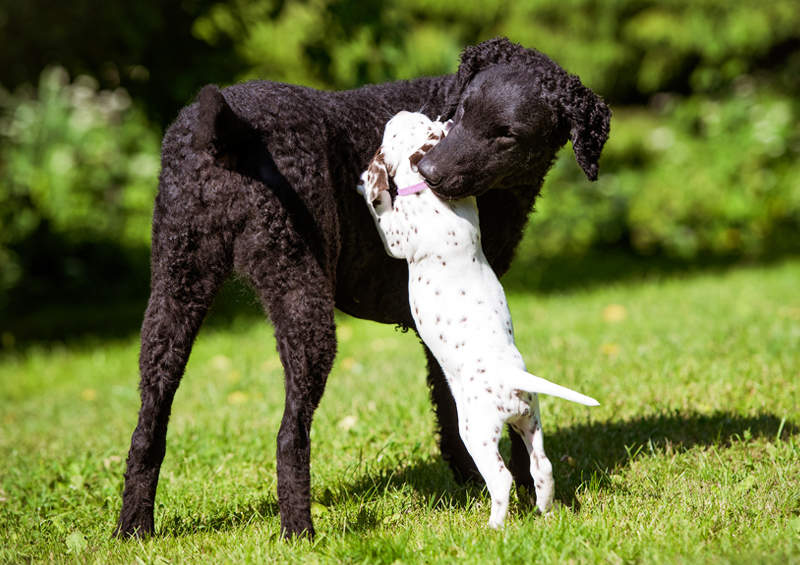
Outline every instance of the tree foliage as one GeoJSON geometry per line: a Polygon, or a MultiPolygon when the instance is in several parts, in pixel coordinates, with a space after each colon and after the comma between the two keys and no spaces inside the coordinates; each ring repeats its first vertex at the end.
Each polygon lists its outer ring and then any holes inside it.
{"type": "Polygon", "coordinates": [[[110,257],[85,252],[87,242],[122,250],[145,245],[157,173],[159,132],[205,83],[228,84],[245,79],[261,78],[335,89],[353,88],[366,83],[454,72],[462,46],[500,35],[545,52],[605,98],[614,110],[611,138],[602,159],[599,183],[587,183],[566,150],[551,174],[521,253],[540,257],[583,253],[595,246],[616,245],[647,254],[664,253],[688,259],[709,254],[760,256],[778,248],[797,249],[800,243],[800,15],[796,0],[603,0],[399,0],[391,3],[372,0],[187,0],[180,2],[75,2],[57,5],[41,0],[0,0],[0,93],[0,292],[39,280],[43,288],[69,280],[95,284],[110,272],[100,268],[110,257]]]}

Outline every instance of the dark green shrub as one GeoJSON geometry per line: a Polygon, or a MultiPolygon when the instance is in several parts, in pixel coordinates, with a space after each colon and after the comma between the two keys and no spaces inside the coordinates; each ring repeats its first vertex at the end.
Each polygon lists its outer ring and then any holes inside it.
{"type": "Polygon", "coordinates": [[[661,253],[690,260],[702,254],[760,256],[774,250],[800,250],[800,133],[797,104],[791,99],[742,83],[737,94],[721,100],[703,96],[663,99],[661,109],[642,110],[626,109],[617,111],[597,184],[586,183],[566,150],[551,173],[521,253],[548,257],[586,252],[591,246],[624,244],[643,254],[661,253]]]}
{"type": "Polygon", "coordinates": [[[158,135],[138,111],[131,107],[131,101],[124,90],[100,91],[92,78],[82,76],[71,82],[63,69],[55,67],[44,70],[36,92],[25,89],[0,95],[0,183],[0,292],[29,281],[35,269],[54,280],[85,278],[92,260],[86,244],[102,242],[122,249],[146,246],[149,240],[149,224],[158,175],[158,135]],[[53,264],[50,272],[40,266],[49,261],[53,264]]]}

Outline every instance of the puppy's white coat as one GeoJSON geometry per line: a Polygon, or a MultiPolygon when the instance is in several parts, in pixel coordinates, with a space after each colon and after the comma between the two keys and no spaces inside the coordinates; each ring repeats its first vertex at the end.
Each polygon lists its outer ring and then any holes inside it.
{"type": "Polygon", "coordinates": [[[387,123],[381,147],[364,173],[358,189],[365,198],[388,253],[393,257],[406,259],[409,267],[409,297],[411,310],[419,333],[442,367],[457,406],[460,435],[486,483],[492,499],[490,527],[501,527],[506,515],[512,478],[497,449],[504,422],[508,422],[522,438],[530,455],[530,471],[534,480],[538,509],[546,513],[552,506],[554,485],[551,464],[544,451],[537,393],[549,394],[591,406],[598,404],[596,400],[528,373],[521,355],[514,344],[512,322],[503,289],[482,251],[476,197],[445,201],[423,187],[415,165],[426,151],[446,135],[447,125],[418,113],[400,112],[387,123]],[[388,189],[391,176],[398,187],[416,186],[419,192],[396,196],[393,203],[388,189]]]}

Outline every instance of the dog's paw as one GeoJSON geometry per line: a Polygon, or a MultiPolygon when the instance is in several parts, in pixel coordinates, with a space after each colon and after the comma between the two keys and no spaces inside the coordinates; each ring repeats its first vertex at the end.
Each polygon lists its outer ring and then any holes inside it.
{"type": "Polygon", "coordinates": [[[392,210],[392,203],[391,196],[388,190],[384,190],[379,192],[373,200],[371,201],[377,213],[380,214],[392,210]]]}

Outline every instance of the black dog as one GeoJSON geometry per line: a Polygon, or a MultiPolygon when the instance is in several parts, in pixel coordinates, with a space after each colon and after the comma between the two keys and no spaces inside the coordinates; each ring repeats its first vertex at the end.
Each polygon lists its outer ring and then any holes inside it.
{"type": "MultiPolygon", "coordinates": [[[[443,197],[454,198],[487,190],[478,197],[484,253],[499,276],[508,268],[529,213],[558,149],[571,139],[576,158],[590,180],[597,177],[597,162],[608,135],[610,112],[602,100],[547,57],[501,38],[464,49],[457,74],[332,92],[261,81],[219,89],[209,85],[200,92],[197,102],[184,109],[164,137],[159,191],[154,208],[151,269],[151,295],[143,322],[140,361],[142,403],[127,462],[123,500],[116,536],[152,534],[153,508],[160,467],[165,453],[168,415],[197,331],[220,285],[234,270],[251,281],[274,325],[278,351],[285,371],[285,409],[277,441],[278,500],[283,535],[314,534],[310,513],[309,434],[313,413],[320,400],[336,351],[334,306],[357,317],[413,328],[408,305],[406,262],[388,258],[361,196],[354,190],[360,175],[379,143],[385,122],[399,110],[422,110],[432,118],[456,119],[450,135],[419,162],[419,168],[433,189],[443,197]]],[[[426,348],[432,397],[441,429],[440,449],[458,478],[480,477],[459,437],[454,403],[438,364],[426,348]]],[[[520,483],[531,488],[526,449],[513,433],[511,470],[520,483]]]]}

